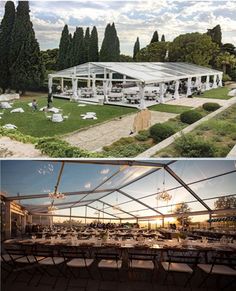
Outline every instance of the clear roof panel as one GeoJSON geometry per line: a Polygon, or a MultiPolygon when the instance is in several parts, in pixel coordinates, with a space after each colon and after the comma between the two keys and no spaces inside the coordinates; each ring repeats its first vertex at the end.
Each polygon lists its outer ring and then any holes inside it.
{"type": "Polygon", "coordinates": [[[191,163],[187,160],[183,161],[177,161],[169,166],[177,175],[181,177],[182,181],[183,179],[186,184],[199,180],[204,179],[218,175],[224,173],[236,170],[234,161],[230,160],[223,160],[219,163],[220,162],[216,160],[211,161],[211,163],[207,160],[198,161],[194,160],[191,161],[191,163]]]}
{"type": "MultiPolygon", "coordinates": [[[[30,161],[1,161],[1,166],[5,169],[2,172],[1,192],[6,192],[6,196],[29,195],[53,192],[61,166],[61,162],[30,161]],[[14,183],[11,182],[14,177],[14,183]]],[[[107,179],[120,169],[119,165],[81,164],[73,163],[65,163],[58,191],[63,192],[90,191],[102,184],[107,179]]]]}
{"type": "Polygon", "coordinates": [[[167,171],[162,168],[157,171],[138,181],[134,184],[132,184],[124,188],[123,187],[124,192],[127,192],[128,194],[133,195],[137,198],[143,197],[147,195],[156,193],[162,191],[164,188],[165,190],[176,187],[181,186],[178,181],[173,178],[167,171]]]}
{"type": "Polygon", "coordinates": [[[129,183],[134,180],[142,176],[143,175],[148,173],[154,170],[156,168],[151,167],[133,166],[126,166],[122,167],[119,173],[108,181],[104,183],[101,187],[97,188],[102,190],[105,189],[110,189],[108,188],[114,189],[118,189],[129,183]]]}
{"type": "Polygon", "coordinates": [[[164,82],[191,77],[202,75],[216,74],[221,72],[210,68],[198,66],[194,64],[183,63],[169,62],[163,62],[165,63],[157,62],[136,62],[138,63],[133,62],[129,63],[123,62],[99,62],[95,63],[88,63],[80,65],[61,71],[57,72],[52,75],[54,77],[58,77],[62,76],[70,78],[74,76],[87,76],[93,74],[103,74],[106,68],[106,72],[112,72],[121,74],[135,80],[139,80],[147,83],[164,82]]]}
{"type": "Polygon", "coordinates": [[[205,199],[217,196],[217,197],[234,194],[236,193],[236,172],[230,174],[213,179],[201,182],[191,185],[191,187],[197,194],[199,196],[203,199],[205,199]]]}
{"type": "MultiPolygon", "coordinates": [[[[156,160],[152,160],[143,165],[144,161],[135,161],[141,165],[133,165],[129,161],[127,165],[112,165],[107,161],[66,162],[61,177],[58,190],[65,193],[65,199],[54,201],[54,205],[60,213],[70,213],[69,207],[72,207],[72,215],[85,216],[85,205],[90,205],[87,216],[98,217],[93,213],[99,210],[104,210],[104,218],[113,218],[117,216],[121,218],[131,218],[136,215],[140,217],[147,216],[159,216],[152,208],[166,215],[173,213],[177,204],[184,202],[188,204],[192,211],[201,211],[206,209],[203,205],[165,170],[159,167],[160,161],[156,161],[156,167],[152,163],[156,160]],[[168,202],[156,199],[157,193],[165,190],[170,194],[171,198],[168,202]],[[123,194],[115,190],[122,188],[123,194]],[[94,189],[100,193],[93,192],[94,189]],[[139,203],[143,202],[146,206],[139,203]]],[[[47,195],[53,190],[57,182],[62,163],[58,161],[5,161],[0,161],[1,169],[1,191],[6,198],[13,198],[32,212],[46,213],[52,202],[47,195]],[[29,199],[23,199],[25,195],[29,199]]],[[[218,199],[223,196],[236,195],[235,189],[236,171],[236,162],[232,160],[211,160],[206,161],[196,160],[180,160],[168,165],[196,194],[202,200],[213,210],[218,199]],[[218,175],[219,176],[209,179],[207,178],[218,175]]]]}

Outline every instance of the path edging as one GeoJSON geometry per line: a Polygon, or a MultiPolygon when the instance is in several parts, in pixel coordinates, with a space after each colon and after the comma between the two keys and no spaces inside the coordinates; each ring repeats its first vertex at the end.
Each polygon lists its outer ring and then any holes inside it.
{"type": "Polygon", "coordinates": [[[228,100],[227,99],[227,104],[221,107],[215,111],[205,116],[196,122],[188,126],[182,130],[178,132],[166,139],[154,146],[140,154],[135,157],[140,158],[147,158],[151,157],[157,153],[157,152],[170,145],[171,144],[184,133],[188,133],[190,132],[202,123],[210,119],[223,111],[229,107],[234,104],[236,104],[236,97],[234,97],[228,100]]]}

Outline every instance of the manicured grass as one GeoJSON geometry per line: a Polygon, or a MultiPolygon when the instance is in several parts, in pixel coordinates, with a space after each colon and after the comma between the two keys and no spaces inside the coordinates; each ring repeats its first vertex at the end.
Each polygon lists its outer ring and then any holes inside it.
{"type": "Polygon", "coordinates": [[[193,108],[189,106],[174,105],[166,104],[158,104],[150,107],[149,108],[150,110],[164,112],[180,114],[185,111],[191,110],[193,108]]]}
{"type": "Polygon", "coordinates": [[[213,89],[206,91],[201,95],[197,96],[199,98],[203,98],[218,99],[222,99],[227,100],[233,97],[228,96],[228,94],[230,90],[226,87],[220,87],[222,88],[213,89]]]}
{"type": "MultiPolygon", "coordinates": [[[[191,135],[199,140],[206,141],[214,145],[215,149],[214,157],[225,157],[230,151],[236,143],[236,118],[235,120],[236,112],[236,104],[227,109],[210,120],[203,123],[194,130],[186,136],[191,135]]],[[[156,153],[155,157],[181,157],[178,151],[175,146],[176,141],[169,146],[162,150],[156,153]]]]}
{"type": "MultiPolygon", "coordinates": [[[[136,109],[117,106],[113,106],[107,105],[103,106],[99,105],[87,105],[84,107],[78,107],[78,104],[67,100],[54,99],[52,107],[61,108],[63,116],[69,114],[69,119],[59,123],[54,123],[47,119],[44,112],[35,112],[28,106],[28,102],[32,102],[32,98],[24,98],[21,100],[14,102],[13,108],[23,107],[25,113],[10,113],[11,109],[1,110],[0,111],[5,113],[1,117],[0,122],[0,126],[9,123],[16,125],[19,131],[25,134],[37,137],[61,135],[68,133],[100,123],[107,121],[120,116],[136,112],[136,109]],[[98,120],[83,120],[80,115],[87,112],[96,112],[98,120]]],[[[44,96],[36,98],[39,108],[47,105],[47,98],[44,96]]],[[[47,113],[49,116],[51,113],[47,113]]]]}

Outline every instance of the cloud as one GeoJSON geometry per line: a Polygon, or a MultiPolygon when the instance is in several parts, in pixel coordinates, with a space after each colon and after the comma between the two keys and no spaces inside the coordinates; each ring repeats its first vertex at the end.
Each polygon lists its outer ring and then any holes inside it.
{"type": "MultiPolygon", "coordinates": [[[[120,40],[121,52],[127,54],[132,55],[133,46],[137,36],[139,36],[142,48],[149,43],[154,31],[158,29],[159,35],[165,34],[167,40],[172,40],[180,34],[197,31],[202,33],[218,24],[222,26],[223,42],[232,42],[236,45],[236,1],[183,1],[161,0],[157,1],[153,0],[140,1],[135,0],[121,1],[112,0],[94,1],[87,1],[79,0],[77,1],[30,1],[31,17],[38,40],[42,49],[58,47],[62,29],[65,24],[69,25],[70,32],[73,33],[77,25],[84,27],[96,25],[98,31],[99,45],[101,45],[107,23],[115,22],[118,34],[120,40]]],[[[0,1],[0,20],[3,15],[5,1],[0,1]]]]}
{"type": "Polygon", "coordinates": [[[91,184],[92,183],[88,182],[84,185],[84,188],[89,189],[91,188],[91,184]]]}

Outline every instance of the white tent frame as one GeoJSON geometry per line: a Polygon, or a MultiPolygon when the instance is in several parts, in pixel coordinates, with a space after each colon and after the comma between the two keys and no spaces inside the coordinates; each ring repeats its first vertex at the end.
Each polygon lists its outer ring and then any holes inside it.
{"type": "Polygon", "coordinates": [[[129,82],[136,83],[140,90],[140,109],[145,109],[144,94],[144,90],[142,90],[146,85],[153,84],[158,84],[160,87],[160,102],[164,104],[164,83],[175,81],[175,91],[174,96],[177,100],[179,97],[179,86],[180,80],[187,79],[187,91],[186,98],[191,94],[191,88],[192,78],[196,78],[195,84],[197,85],[201,84],[201,78],[206,76],[206,90],[210,89],[209,81],[211,76],[213,77],[213,81],[212,88],[222,87],[222,80],[223,72],[209,68],[187,63],[175,62],[94,62],[90,62],[59,71],[48,75],[49,93],[52,93],[52,89],[53,79],[60,79],[62,91],[64,87],[64,79],[70,79],[72,83],[72,90],[73,92],[72,99],[76,100],[80,99],[77,93],[78,85],[78,80],[87,81],[87,86],[91,88],[91,80],[92,82],[92,90],[95,92],[97,82],[99,81],[103,83],[104,93],[104,101],[106,101],[109,91],[112,86],[112,82],[121,82],[125,84],[129,82]],[[113,74],[118,74],[122,76],[122,78],[116,78],[113,74]]]}

